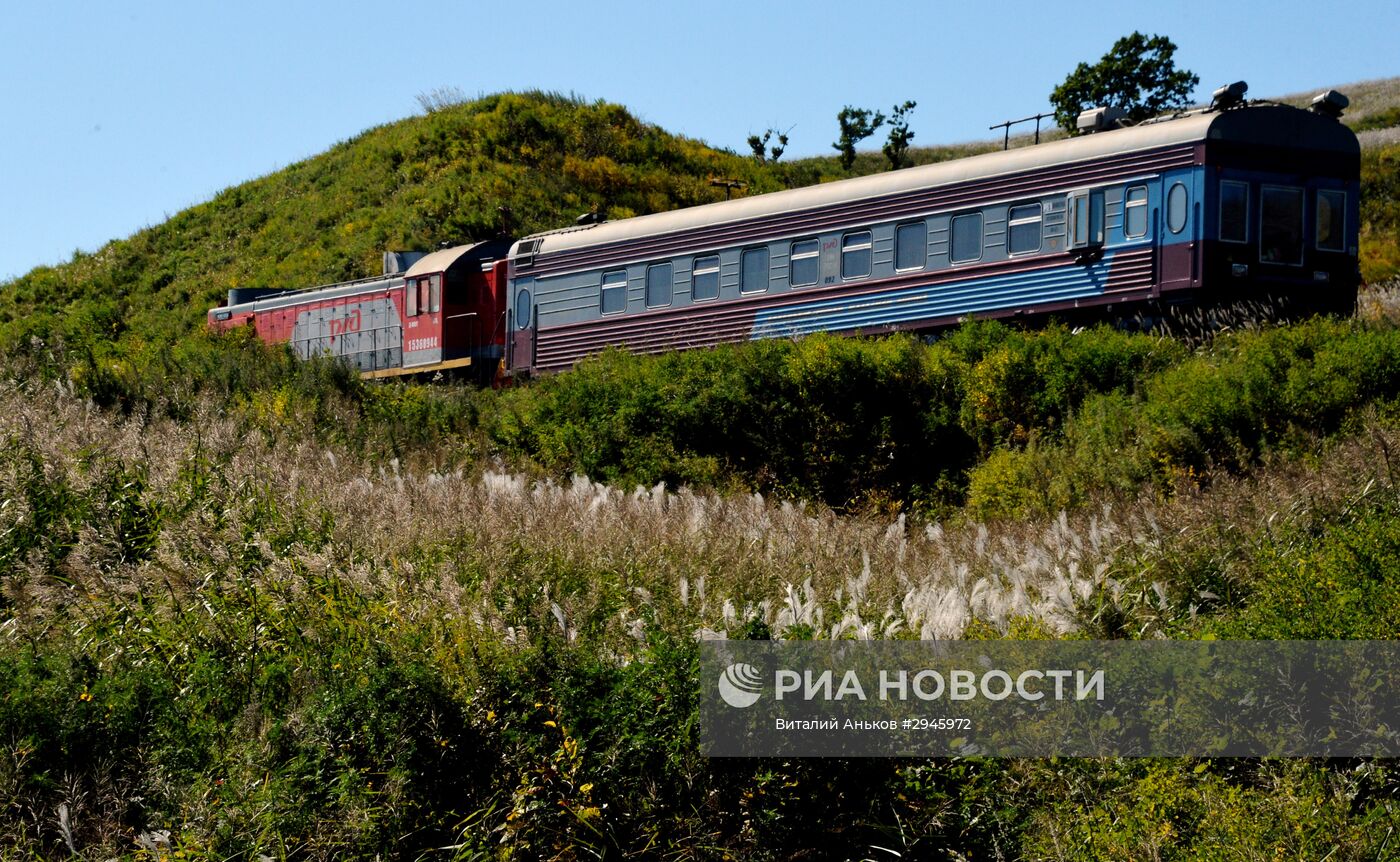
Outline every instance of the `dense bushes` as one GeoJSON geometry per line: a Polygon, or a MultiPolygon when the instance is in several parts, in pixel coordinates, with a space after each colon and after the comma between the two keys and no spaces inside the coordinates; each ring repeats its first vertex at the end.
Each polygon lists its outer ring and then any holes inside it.
{"type": "Polygon", "coordinates": [[[1023,449],[1002,449],[973,471],[969,483],[969,506],[981,516],[1003,516],[1073,507],[1104,491],[1135,492],[1142,483],[1154,483],[1164,491],[1200,486],[1213,471],[1242,471],[1269,450],[1296,448],[1338,430],[1364,405],[1389,402],[1400,394],[1400,331],[1320,319],[1303,324],[1221,337],[1208,349],[1142,380],[1136,399],[1117,392],[1088,398],[1057,439],[1046,437],[1023,449]]]}
{"type": "Polygon", "coordinates": [[[1360,255],[1362,274],[1369,283],[1376,284],[1400,277],[1400,144],[1365,150],[1362,154],[1361,246],[1360,255]]]}
{"type": "Polygon", "coordinates": [[[1185,354],[1181,346],[1171,341],[1102,329],[1076,333],[1060,327],[1029,334],[991,323],[966,325],[930,346],[904,336],[873,341],[816,336],[797,342],[769,341],[646,359],[615,352],[585,362],[577,369],[504,394],[485,421],[492,437],[507,448],[524,452],[554,470],[578,472],[622,484],[736,484],[846,507],[868,503],[944,507],[960,501],[965,471],[998,445],[1016,445],[1039,433],[1054,433],[1082,399],[1093,393],[1130,391],[1136,381],[1185,354]]]}

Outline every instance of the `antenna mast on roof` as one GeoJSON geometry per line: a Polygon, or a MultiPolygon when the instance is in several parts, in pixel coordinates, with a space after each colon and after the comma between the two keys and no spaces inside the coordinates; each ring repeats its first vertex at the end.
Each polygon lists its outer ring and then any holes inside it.
{"type": "Polygon", "coordinates": [[[1004,128],[1005,132],[1004,137],[1003,150],[1009,149],[1009,132],[1011,126],[1025,122],[1036,121],[1034,144],[1040,143],[1040,121],[1044,118],[1053,116],[1053,113],[1037,113],[1039,114],[988,126],[989,130],[993,130],[997,128],[1004,128]]]}
{"type": "Polygon", "coordinates": [[[710,178],[709,185],[716,187],[724,187],[726,190],[726,200],[731,199],[733,190],[747,188],[748,183],[740,180],[727,178],[710,178]]]}

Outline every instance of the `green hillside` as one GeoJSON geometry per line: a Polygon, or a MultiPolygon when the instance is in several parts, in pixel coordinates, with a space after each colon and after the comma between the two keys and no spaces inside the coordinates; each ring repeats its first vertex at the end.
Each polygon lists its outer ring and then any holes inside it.
{"type": "MultiPolygon", "coordinates": [[[[935,342],[820,336],[642,358],[612,350],[563,373],[499,392],[450,383],[366,383],[331,361],[300,362],[242,332],[215,338],[202,330],[204,312],[229,285],[302,285],[375,273],[381,250],[492,235],[505,204],[517,232],[557,226],[594,207],[615,217],[714,200],[713,175],[745,180],[751,193],[838,177],[835,158],[766,165],[664,133],[614,106],[539,93],[489,97],[369,131],[313,159],[233,189],[133,237],[0,286],[0,859],[538,859],[1355,860],[1393,859],[1400,843],[1400,772],[1391,761],[1238,759],[706,760],[697,745],[697,635],[786,640],[873,638],[1400,638],[1400,287],[1367,289],[1356,318],[1243,328],[1189,341],[1106,329],[1021,331],[996,323],[968,323],[935,342]]],[[[1400,147],[1366,149],[1363,260],[1374,282],[1400,273],[1400,147]]],[[[926,162],[996,145],[917,150],[926,162]]],[[[856,170],[880,170],[879,156],[863,154],[856,170]]]]}

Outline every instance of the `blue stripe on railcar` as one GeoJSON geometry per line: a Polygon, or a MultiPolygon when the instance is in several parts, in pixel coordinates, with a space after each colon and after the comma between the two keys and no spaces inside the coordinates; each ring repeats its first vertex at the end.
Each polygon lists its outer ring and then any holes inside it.
{"type": "Polygon", "coordinates": [[[1108,250],[1100,260],[1090,264],[1073,263],[1010,274],[950,282],[946,281],[907,288],[816,301],[758,311],[749,338],[793,337],[817,332],[876,328],[1018,307],[1028,307],[1100,296],[1105,292],[1115,252],[1108,250]]]}

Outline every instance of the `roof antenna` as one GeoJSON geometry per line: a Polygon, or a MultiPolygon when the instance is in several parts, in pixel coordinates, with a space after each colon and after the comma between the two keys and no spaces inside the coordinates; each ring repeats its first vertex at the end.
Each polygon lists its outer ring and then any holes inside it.
{"type": "Polygon", "coordinates": [[[993,130],[997,128],[1005,128],[1003,147],[1003,151],[1009,149],[1009,132],[1012,125],[1033,121],[1036,123],[1034,141],[1035,145],[1040,143],[1040,121],[1044,118],[1053,117],[1053,113],[1037,113],[1039,114],[988,126],[989,130],[993,130]]]}
{"type": "Polygon", "coordinates": [[[733,190],[747,188],[748,183],[740,180],[728,178],[710,178],[709,185],[713,187],[724,187],[726,190],[726,200],[731,199],[733,190]]]}

